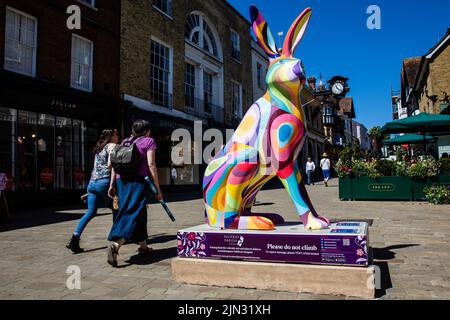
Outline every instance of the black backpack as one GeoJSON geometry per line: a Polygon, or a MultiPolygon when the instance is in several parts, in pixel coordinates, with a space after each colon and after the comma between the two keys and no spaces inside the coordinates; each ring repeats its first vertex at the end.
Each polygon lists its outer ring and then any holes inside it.
{"type": "Polygon", "coordinates": [[[136,176],[138,172],[142,159],[137,147],[134,142],[136,141],[137,137],[133,137],[131,140],[126,142],[121,145],[116,145],[111,152],[110,156],[111,164],[115,172],[121,176],[121,178],[131,178],[136,176]]]}

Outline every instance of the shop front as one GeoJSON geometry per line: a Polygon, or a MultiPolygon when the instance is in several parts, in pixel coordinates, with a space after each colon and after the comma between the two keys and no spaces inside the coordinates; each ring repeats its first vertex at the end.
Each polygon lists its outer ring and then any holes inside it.
{"type": "MultiPolygon", "coordinates": [[[[194,164],[194,158],[196,143],[194,140],[194,122],[192,121],[155,112],[143,110],[136,107],[132,106],[128,113],[125,128],[125,132],[130,135],[131,125],[135,120],[142,119],[149,121],[151,126],[151,135],[155,140],[157,147],[156,159],[158,170],[158,174],[161,186],[164,192],[179,192],[188,191],[197,192],[201,191],[201,187],[202,175],[205,168],[205,164],[194,164]],[[171,156],[175,146],[180,142],[172,140],[172,132],[177,129],[185,129],[190,132],[192,138],[191,153],[191,159],[190,163],[174,163],[171,156]]],[[[198,147],[202,150],[202,144],[198,147]]],[[[180,157],[184,156],[180,153],[180,157]]]]}
{"type": "Polygon", "coordinates": [[[85,192],[93,162],[93,157],[90,151],[98,137],[99,131],[106,127],[118,127],[120,115],[120,101],[95,97],[94,95],[50,84],[34,79],[1,71],[5,85],[1,87],[0,108],[0,174],[7,178],[5,187],[10,205],[14,208],[73,204],[79,202],[79,196],[85,192]]]}

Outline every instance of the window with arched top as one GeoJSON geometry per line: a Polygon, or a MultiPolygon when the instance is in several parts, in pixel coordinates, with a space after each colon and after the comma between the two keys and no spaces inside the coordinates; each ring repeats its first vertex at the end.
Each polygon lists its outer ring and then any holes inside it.
{"type": "Polygon", "coordinates": [[[217,44],[216,39],[211,28],[210,28],[205,20],[200,14],[192,13],[187,17],[185,27],[185,39],[194,44],[198,46],[208,52],[214,56],[219,57],[219,53],[217,44]]]}

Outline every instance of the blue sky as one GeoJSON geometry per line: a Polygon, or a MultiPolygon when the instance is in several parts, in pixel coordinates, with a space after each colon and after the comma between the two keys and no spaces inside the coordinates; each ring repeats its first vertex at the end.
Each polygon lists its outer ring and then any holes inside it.
{"type": "Polygon", "coordinates": [[[286,34],[291,24],[300,12],[309,5],[312,9],[312,15],[308,29],[295,55],[303,61],[308,76],[318,76],[321,72],[325,81],[338,73],[350,78],[351,91],[348,95],[354,97],[357,119],[369,129],[376,125],[381,125],[392,119],[390,97],[391,83],[394,90],[400,90],[400,72],[403,58],[423,55],[441,39],[450,25],[450,0],[444,0],[340,0],[228,0],[232,5],[249,20],[248,8],[251,3],[255,4],[263,13],[274,36],[278,40],[277,32],[282,31],[286,34]],[[369,5],[378,5],[381,10],[381,30],[369,30],[365,24],[369,16],[366,12],[369,5]]]}

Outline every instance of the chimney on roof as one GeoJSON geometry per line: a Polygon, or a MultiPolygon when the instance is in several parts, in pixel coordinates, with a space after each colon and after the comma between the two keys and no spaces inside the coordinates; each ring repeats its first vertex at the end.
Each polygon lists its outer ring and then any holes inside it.
{"type": "Polygon", "coordinates": [[[316,91],[316,78],[314,77],[309,77],[308,80],[308,84],[310,88],[314,91],[316,91]]]}

